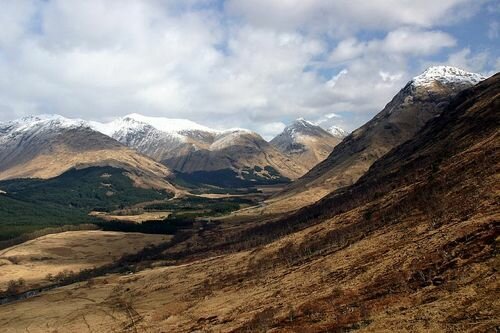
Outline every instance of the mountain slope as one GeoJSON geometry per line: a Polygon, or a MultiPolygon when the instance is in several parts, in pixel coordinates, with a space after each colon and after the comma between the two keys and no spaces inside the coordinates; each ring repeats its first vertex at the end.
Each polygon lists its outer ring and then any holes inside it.
{"type": "Polygon", "coordinates": [[[165,179],[172,174],[166,167],[135,151],[130,149],[113,139],[91,129],[86,122],[79,120],[72,120],[59,116],[39,116],[35,117],[28,117],[13,121],[0,123],[0,179],[25,178],[53,178],[72,168],[84,168],[90,166],[113,166],[126,170],[138,186],[154,187],[175,190],[165,179]]]}
{"type": "Polygon", "coordinates": [[[329,155],[333,149],[342,139],[342,131],[337,131],[335,136],[331,133],[312,123],[299,117],[295,122],[288,126],[278,135],[269,142],[287,156],[299,163],[304,165],[307,170],[311,169],[314,166],[325,159],[329,155]]]}
{"type": "Polygon", "coordinates": [[[387,104],[383,110],[367,123],[353,132],[334,148],[329,157],[311,170],[277,197],[271,201],[269,209],[274,209],[279,211],[288,210],[292,207],[299,207],[313,202],[334,190],[351,184],[361,177],[376,160],[398,145],[413,137],[429,120],[439,115],[457,93],[477,83],[482,77],[477,74],[466,72],[456,68],[444,66],[430,67],[423,73],[412,80],[387,104]]]}
{"type": "Polygon", "coordinates": [[[215,185],[234,186],[246,186],[254,184],[285,182],[296,178],[305,173],[306,169],[288,158],[268,143],[257,133],[242,129],[236,129],[221,131],[211,129],[186,120],[155,117],[149,117],[133,114],[107,124],[94,123],[92,127],[114,138],[122,143],[163,163],[178,173],[181,177],[215,185]],[[221,184],[220,175],[224,175],[226,179],[221,184]]]}
{"type": "Polygon", "coordinates": [[[0,181],[0,190],[6,193],[0,194],[0,240],[17,237],[25,233],[49,227],[53,227],[97,222],[98,220],[88,215],[91,211],[111,211],[146,201],[170,199],[173,195],[165,191],[135,186],[132,180],[122,168],[104,167],[89,167],[77,170],[71,169],[58,176],[48,179],[17,179],[0,181]]]}
{"type": "Polygon", "coordinates": [[[441,116],[431,119],[416,136],[384,156],[355,184],[336,191],[312,206],[304,208],[291,217],[234,231],[230,228],[200,234],[183,248],[178,243],[162,255],[170,266],[153,268],[130,275],[108,275],[86,284],[82,283],[56,289],[32,299],[0,306],[0,326],[16,331],[43,332],[50,328],[68,331],[138,331],[142,330],[186,332],[202,331],[243,332],[267,331],[282,332],[492,332],[500,325],[498,294],[498,223],[500,216],[498,171],[500,167],[499,141],[500,74],[454,97],[441,116]]]}
{"type": "Polygon", "coordinates": [[[348,133],[344,130],[341,128],[337,126],[332,126],[328,128],[328,132],[333,135],[333,136],[338,138],[341,140],[347,136],[348,136],[348,133]]]}

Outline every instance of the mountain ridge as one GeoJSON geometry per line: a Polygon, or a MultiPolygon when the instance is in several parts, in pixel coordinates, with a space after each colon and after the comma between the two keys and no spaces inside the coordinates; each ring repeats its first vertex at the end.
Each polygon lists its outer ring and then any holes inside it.
{"type": "Polygon", "coordinates": [[[299,118],[289,125],[279,134],[269,142],[287,156],[304,165],[309,170],[327,157],[333,149],[342,139],[339,135],[336,136],[319,126],[303,118],[299,118]]]}
{"type": "Polygon", "coordinates": [[[52,178],[59,175],[72,168],[82,169],[91,166],[111,166],[124,169],[137,186],[164,188],[174,192],[178,191],[166,180],[173,175],[168,168],[137,152],[127,147],[115,140],[99,132],[93,130],[84,120],[72,120],[56,115],[43,115],[45,116],[26,117],[21,119],[0,124],[0,179],[25,178],[52,178]]]}
{"type": "Polygon", "coordinates": [[[314,202],[336,189],[352,184],[363,175],[374,162],[395,147],[412,137],[431,119],[439,115],[456,95],[460,92],[475,85],[480,75],[463,71],[452,67],[431,67],[421,74],[408,82],[378,114],[365,124],[351,133],[339,144],[334,148],[331,154],[302,177],[269,200],[267,210],[287,211],[292,207],[301,207],[314,202]],[[439,75],[443,70],[445,74],[451,71],[450,78],[441,79],[439,75]],[[424,77],[425,84],[414,84],[424,77]]]}

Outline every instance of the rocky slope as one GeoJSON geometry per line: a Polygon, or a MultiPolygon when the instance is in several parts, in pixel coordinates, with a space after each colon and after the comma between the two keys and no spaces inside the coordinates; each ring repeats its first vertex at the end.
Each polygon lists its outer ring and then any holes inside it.
{"type": "Polygon", "coordinates": [[[428,69],[420,75],[414,78],[387,104],[383,110],[367,123],[353,132],[334,148],[329,157],[311,170],[277,197],[271,201],[268,209],[282,211],[312,203],[335,189],[350,185],[363,175],[374,162],[393,148],[413,137],[429,120],[439,115],[442,111],[459,92],[478,83],[483,77],[478,74],[466,72],[457,68],[446,66],[437,66],[428,69]]]}
{"type": "Polygon", "coordinates": [[[288,126],[278,135],[269,142],[287,156],[299,163],[303,165],[309,170],[327,157],[333,149],[344,137],[342,130],[338,128],[332,133],[306,120],[300,118],[288,126]]]}
{"type": "Polygon", "coordinates": [[[107,124],[92,123],[94,128],[114,138],[122,143],[163,163],[173,170],[177,172],[180,177],[198,182],[227,186],[246,186],[254,184],[282,182],[297,178],[307,171],[305,167],[284,155],[267,142],[257,133],[243,129],[235,129],[220,131],[211,129],[186,120],[155,117],[149,117],[133,114],[107,124]]]}
{"type": "Polygon", "coordinates": [[[172,175],[168,168],[141,154],[129,148],[109,137],[93,130],[87,123],[81,120],[72,120],[59,116],[48,115],[28,117],[0,124],[0,179],[25,178],[51,178],[59,175],[72,168],[84,168],[90,166],[112,166],[126,170],[137,185],[141,186],[162,188],[174,190],[166,179],[172,175]]]}
{"type": "Polygon", "coordinates": [[[168,266],[149,269],[129,275],[110,275],[51,291],[34,298],[0,307],[0,326],[7,332],[23,331],[42,332],[52,329],[68,331],[163,331],[186,332],[200,331],[229,332],[347,332],[493,332],[500,324],[497,273],[499,263],[497,254],[500,211],[498,205],[500,189],[498,180],[500,139],[498,131],[500,99],[500,75],[496,75],[450,100],[442,115],[431,119],[416,136],[384,156],[355,184],[336,191],[312,206],[304,208],[292,216],[255,225],[241,224],[239,230],[234,223],[226,229],[201,232],[187,244],[177,243],[160,256],[168,266]]]}

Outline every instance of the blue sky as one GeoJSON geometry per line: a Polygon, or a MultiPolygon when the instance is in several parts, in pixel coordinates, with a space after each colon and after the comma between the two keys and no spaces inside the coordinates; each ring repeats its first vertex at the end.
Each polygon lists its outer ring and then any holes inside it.
{"type": "Polygon", "coordinates": [[[492,0],[373,0],[368,2],[359,0],[182,0],[90,0],[84,1],[52,0],[1,0],[0,25],[0,122],[31,114],[56,113],[68,117],[104,121],[135,112],[147,115],[189,119],[216,128],[241,127],[253,129],[269,139],[295,118],[302,117],[325,126],[338,125],[348,130],[357,128],[376,114],[407,81],[431,65],[448,64],[489,76],[500,69],[500,2],[492,0]]]}

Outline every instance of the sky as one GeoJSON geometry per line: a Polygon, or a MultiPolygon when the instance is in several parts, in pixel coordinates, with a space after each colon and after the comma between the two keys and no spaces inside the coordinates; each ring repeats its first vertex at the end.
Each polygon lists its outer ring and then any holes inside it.
{"type": "Polygon", "coordinates": [[[490,76],[500,69],[500,0],[227,0],[0,0],[0,122],[35,114],[58,114],[71,118],[106,121],[132,113],[173,118],[184,118],[219,129],[239,127],[255,130],[269,140],[295,119],[301,117],[326,127],[334,124],[351,132],[373,117],[413,77],[432,65],[451,65],[490,76]]]}

